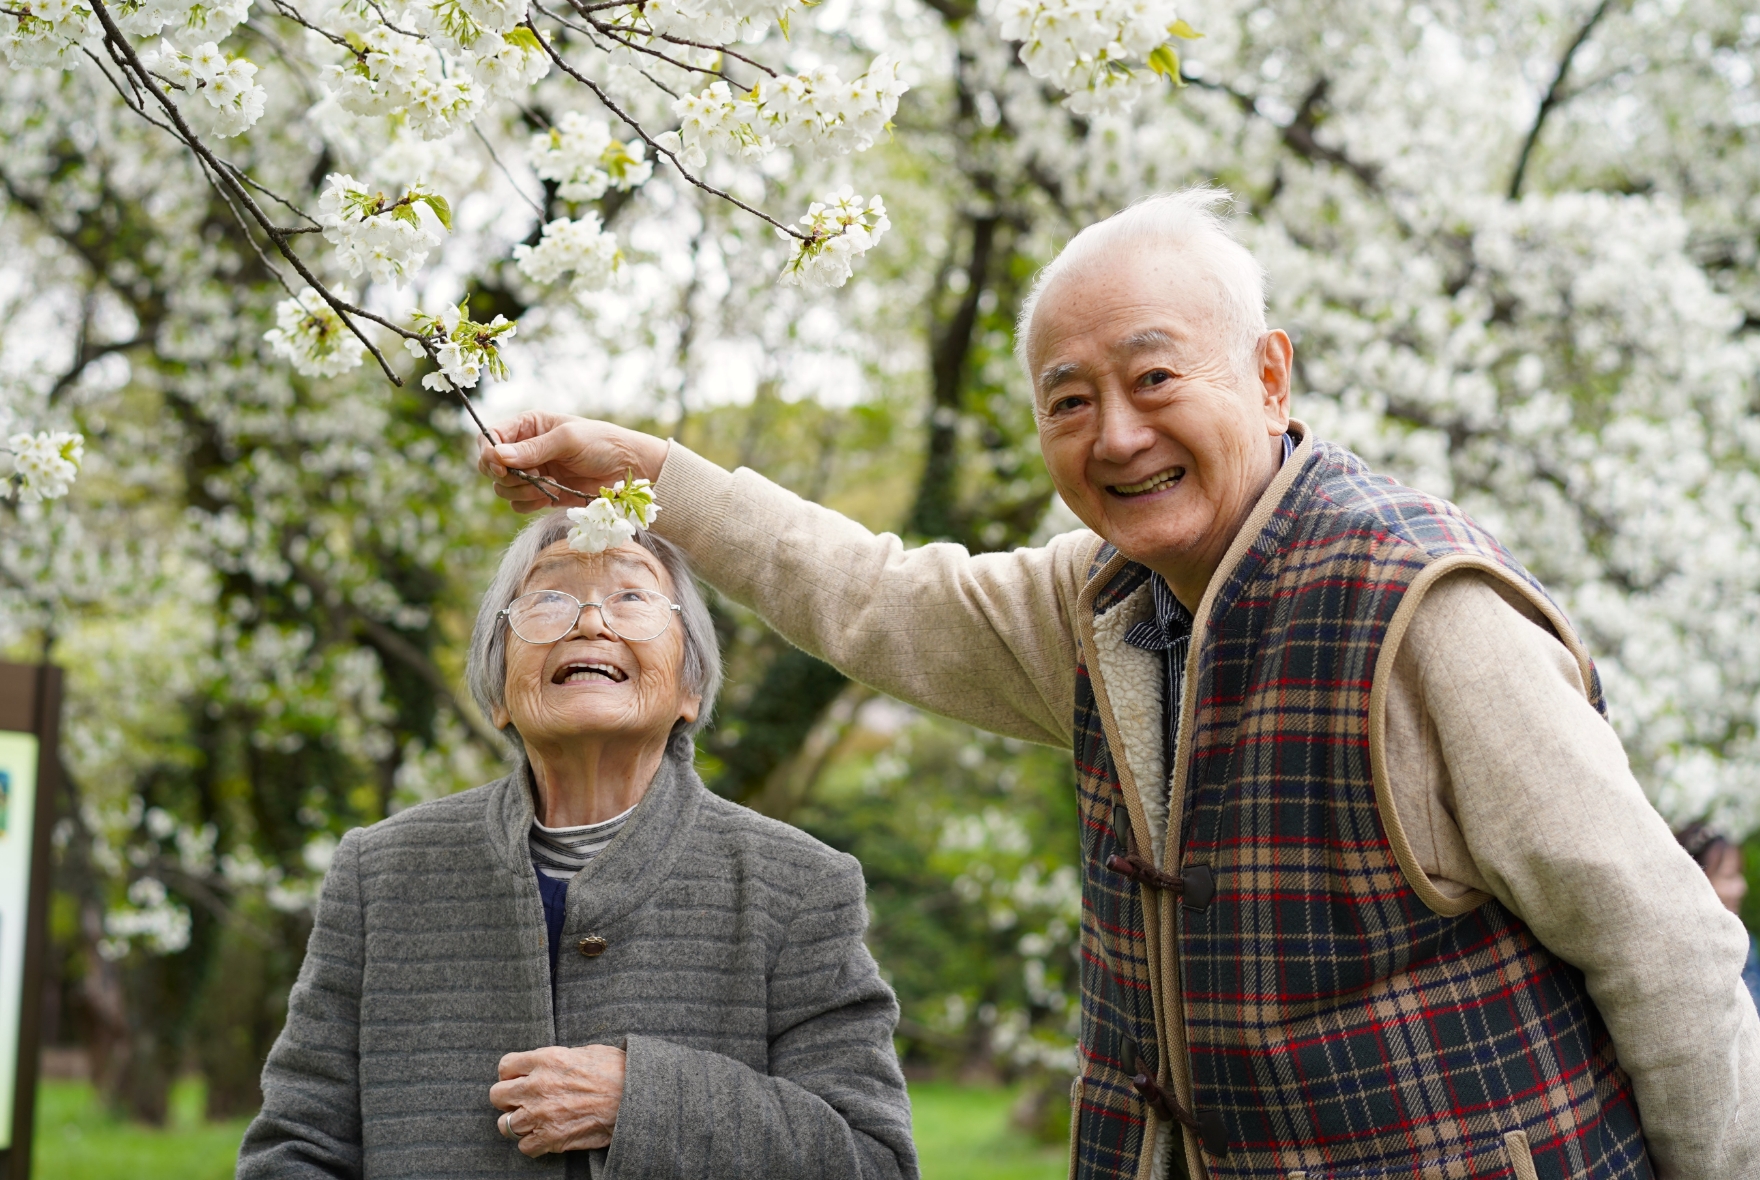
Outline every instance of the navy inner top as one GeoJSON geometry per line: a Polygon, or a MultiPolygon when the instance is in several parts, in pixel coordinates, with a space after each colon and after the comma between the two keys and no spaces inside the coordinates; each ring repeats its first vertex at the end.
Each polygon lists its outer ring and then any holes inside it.
{"type": "Polygon", "coordinates": [[[566,913],[566,903],[569,881],[552,879],[540,873],[535,873],[544,907],[548,939],[549,958],[552,980],[554,984],[559,949],[566,913]]]}

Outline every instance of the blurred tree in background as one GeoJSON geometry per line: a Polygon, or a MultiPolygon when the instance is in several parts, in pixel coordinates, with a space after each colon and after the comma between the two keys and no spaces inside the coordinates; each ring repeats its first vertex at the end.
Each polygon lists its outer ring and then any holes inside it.
{"type": "MultiPolygon", "coordinates": [[[[533,175],[527,138],[582,99],[544,86],[441,144],[363,128],[351,139],[313,115],[323,89],[276,60],[274,17],[241,28],[263,66],[295,79],[234,150],[270,188],[309,199],[332,167],[393,185],[423,176],[453,194],[456,230],[418,287],[424,305],[465,297],[474,316],[518,318],[511,379],[485,392],[492,413],[542,404],[665,431],[718,462],[746,465],[906,541],[1007,549],[1073,526],[1039,464],[1027,391],[1012,359],[1014,317],[1033,272],[1076,229],[1150,191],[1215,180],[1238,195],[1242,236],[1270,269],[1274,319],[1297,340],[1297,415],[1401,478],[1464,503],[1558,593],[1591,641],[1638,775],[1672,819],[1710,814],[1739,834],[1760,824],[1754,728],[1760,713],[1760,86],[1760,18],[1735,0],[1213,4],[1181,13],[1205,35],[1189,45],[1182,79],[1122,114],[1075,114],[1023,68],[987,7],[950,0],[838,3],[790,44],[807,61],[896,54],[910,83],[890,138],[862,156],[765,171],[727,164],[711,178],[790,208],[834,181],[885,194],[895,229],[836,294],[774,287],[780,247],[768,228],[668,176],[588,203],[622,239],[628,274],[617,289],[560,297],[534,286],[508,259],[556,209],[556,184],[533,175]]],[[[67,788],[58,829],[53,1036],[89,1046],[97,1081],[117,1105],[156,1121],[177,1072],[200,1070],[215,1113],[246,1111],[301,955],[315,888],[342,831],[500,774],[501,750],[459,690],[463,647],[486,574],[517,526],[473,473],[474,442],[454,403],[364,369],[328,380],[294,375],[261,343],[282,293],[194,164],[89,74],[16,68],[0,77],[0,411],[86,433],[86,473],[65,502],[0,506],[0,651],[69,669],[67,788]]],[[[789,647],[743,610],[716,604],[731,677],[700,762],[712,787],[860,856],[870,880],[873,948],[905,1007],[899,1045],[913,1066],[1055,1076],[1069,1059],[1077,856],[1067,753],[1021,746],[910,712],[789,647]]],[[[414,296],[373,289],[374,307],[401,308],[414,296]]]]}

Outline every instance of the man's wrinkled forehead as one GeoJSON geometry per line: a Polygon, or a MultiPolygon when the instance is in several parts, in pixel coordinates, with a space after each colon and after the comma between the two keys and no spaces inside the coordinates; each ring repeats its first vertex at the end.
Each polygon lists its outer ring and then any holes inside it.
{"type": "Polygon", "coordinates": [[[1212,284],[1177,251],[1151,249],[1147,255],[1094,259],[1059,275],[1046,286],[1029,322],[1027,360],[1036,391],[1044,393],[1081,375],[1081,363],[1071,353],[1094,353],[1096,345],[1110,361],[1123,362],[1149,351],[1184,353],[1224,346],[1222,317],[1212,284]],[[1116,304],[1119,315],[1095,315],[1098,308],[1116,304]]]}

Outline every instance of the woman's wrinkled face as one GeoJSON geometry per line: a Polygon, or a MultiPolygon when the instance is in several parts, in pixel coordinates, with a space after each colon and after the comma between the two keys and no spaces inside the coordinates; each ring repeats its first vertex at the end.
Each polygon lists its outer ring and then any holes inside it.
{"type": "MultiPolygon", "coordinates": [[[[496,710],[495,725],[513,724],[527,746],[551,747],[588,737],[614,736],[663,744],[677,719],[695,720],[701,699],[683,688],[680,678],[684,649],[683,625],[675,611],[662,634],[652,640],[628,642],[609,630],[598,608],[585,608],[572,631],[552,644],[530,644],[509,631],[506,636],[505,706],[496,710]]],[[[560,541],[540,553],[521,588],[522,594],[543,590],[562,591],[583,602],[601,602],[618,590],[654,589],[672,598],[675,589],[659,559],[632,542],[595,554],[579,553],[560,541]]]]}

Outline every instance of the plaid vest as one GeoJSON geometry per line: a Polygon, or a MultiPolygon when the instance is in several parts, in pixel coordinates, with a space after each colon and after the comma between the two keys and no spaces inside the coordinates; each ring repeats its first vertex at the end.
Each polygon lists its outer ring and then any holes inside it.
{"type": "MultiPolygon", "coordinates": [[[[1370,750],[1380,739],[1375,688],[1388,632],[1403,633],[1407,592],[1462,564],[1501,579],[1541,610],[1580,656],[1575,636],[1542,589],[1493,538],[1455,507],[1371,474],[1354,454],[1315,442],[1289,460],[1298,466],[1277,503],[1254,513],[1250,544],[1237,546],[1213,580],[1195,620],[1172,793],[1179,823],[1161,868],[1176,874],[1204,866],[1214,890],[1178,899],[1106,868],[1109,857],[1127,851],[1116,813],[1123,788],[1101,705],[1085,645],[1077,678],[1075,733],[1084,852],[1083,1015],[1072,1176],[1142,1177],[1156,1121],[1130,1083],[1133,1052],[1175,1097],[1221,1133],[1226,1155],[1186,1135],[1183,1157],[1215,1180],[1441,1180],[1634,1180],[1651,1177],[1631,1088],[1578,972],[1554,958],[1507,908],[1481,893],[1432,909],[1402,869],[1370,750]]],[[[1140,590],[1149,573],[1102,547],[1092,573],[1113,572],[1089,593],[1096,621],[1140,590]]],[[[1583,656],[1592,703],[1604,711],[1598,679],[1583,656]]]]}

